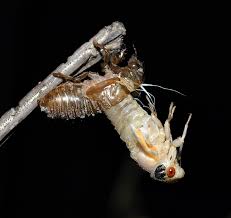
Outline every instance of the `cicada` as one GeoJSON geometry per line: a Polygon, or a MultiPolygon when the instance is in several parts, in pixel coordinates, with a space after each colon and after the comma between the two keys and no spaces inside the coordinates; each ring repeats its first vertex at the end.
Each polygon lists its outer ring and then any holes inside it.
{"type": "Polygon", "coordinates": [[[144,73],[143,68],[143,64],[138,60],[136,52],[129,59],[126,66],[120,66],[121,62],[124,58],[125,49],[121,49],[119,52],[111,53],[102,45],[94,41],[94,45],[101,53],[103,57],[102,71],[101,74],[93,72],[85,72],[73,77],[63,75],[62,73],[57,73],[53,75],[63,79],[63,83],[52,90],[38,101],[42,111],[46,112],[48,117],[70,119],[81,118],[103,112],[111,122],[130,151],[130,155],[138,164],[141,167],[148,172],[153,179],[165,182],[169,182],[177,180],[183,177],[185,173],[180,163],[181,153],[187,132],[189,122],[191,118],[191,113],[184,127],[183,134],[177,138],[173,140],[171,133],[170,124],[176,107],[171,103],[169,109],[169,114],[164,124],[158,119],[154,103],[151,98],[151,96],[144,87],[143,79],[144,73]],[[131,94],[135,92],[140,89],[145,91],[151,113],[148,113],[137,101],[131,94]]]}

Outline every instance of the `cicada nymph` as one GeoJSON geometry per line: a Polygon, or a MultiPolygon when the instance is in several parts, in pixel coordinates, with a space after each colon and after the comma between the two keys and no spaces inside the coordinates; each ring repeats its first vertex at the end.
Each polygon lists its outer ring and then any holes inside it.
{"type": "Polygon", "coordinates": [[[117,53],[111,53],[103,46],[94,41],[94,46],[101,51],[104,60],[102,69],[103,75],[92,72],[85,72],[75,77],[65,76],[60,73],[53,75],[60,78],[65,81],[39,100],[39,104],[42,110],[46,112],[49,117],[55,118],[74,119],[78,117],[82,118],[88,116],[101,112],[105,113],[108,118],[112,123],[122,139],[126,144],[130,152],[131,157],[145,170],[149,172],[152,178],[161,181],[168,182],[177,180],[183,177],[185,173],[179,162],[183,145],[187,132],[188,124],[191,118],[191,113],[186,123],[182,135],[174,140],[171,135],[170,124],[176,107],[171,102],[168,117],[163,125],[157,117],[154,107],[149,95],[146,91],[149,102],[150,114],[142,108],[132,96],[131,94],[141,87],[144,91],[143,82],[143,67],[136,54],[132,55],[126,66],[119,66],[124,57],[124,49],[117,53]]]}

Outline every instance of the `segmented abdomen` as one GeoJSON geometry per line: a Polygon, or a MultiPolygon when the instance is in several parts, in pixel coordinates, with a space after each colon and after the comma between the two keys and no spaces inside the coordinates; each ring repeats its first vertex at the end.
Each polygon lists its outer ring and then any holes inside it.
{"type": "Polygon", "coordinates": [[[137,103],[131,95],[128,95],[125,99],[118,104],[105,111],[105,114],[115,127],[121,138],[126,144],[132,154],[133,153],[133,149],[137,146],[137,139],[135,138],[134,131],[132,127],[139,129],[140,128],[150,119],[150,115],[137,103]]]}
{"type": "Polygon", "coordinates": [[[95,115],[95,113],[99,113],[108,109],[122,101],[129,93],[128,89],[124,86],[118,83],[118,78],[106,78],[102,76],[99,76],[100,80],[96,83],[95,80],[87,80],[82,83],[66,82],[58,86],[38,101],[42,111],[45,111],[48,115],[48,117],[55,118],[74,119],[78,117],[83,118],[86,116],[95,115]]]}
{"type": "Polygon", "coordinates": [[[150,115],[143,109],[131,95],[128,95],[125,99],[116,105],[105,111],[106,116],[112,123],[119,134],[121,139],[126,143],[127,147],[130,151],[130,155],[142,168],[151,173],[156,163],[155,159],[151,158],[141,146],[137,136],[136,130],[138,130],[143,134],[144,140],[149,139],[150,133],[149,129],[154,135],[156,134],[155,125],[152,120],[150,115]]]}
{"type": "Polygon", "coordinates": [[[39,100],[39,104],[41,108],[41,110],[46,112],[48,117],[55,118],[74,119],[78,117],[83,118],[87,115],[87,116],[94,115],[101,112],[101,110],[99,104],[95,101],[84,96],[83,97],[82,88],[78,85],[80,84],[69,82],[67,82],[60,85],[51,91],[49,93],[39,100]]]}

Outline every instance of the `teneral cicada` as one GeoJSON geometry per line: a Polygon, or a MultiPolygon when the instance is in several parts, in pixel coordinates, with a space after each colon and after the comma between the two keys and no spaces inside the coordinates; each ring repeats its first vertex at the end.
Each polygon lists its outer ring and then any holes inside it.
{"type": "Polygon", "coordinates": [[[191,118],[191,113],[186,123],[182,135],[174,140],[171,135],[170,124],[175,108],[172,102],[170,105],[168,118],[163,125],[157,117],[153,104],[150,98],[150,93],[146,92],[151,114],[148,114],[136,100],[130,94],[140,88],[144,90],[143,83],[143,67],[136,54],[131,56],[126,66],[120,67],[120,63],[124,56],[124,50],[114,54],[112,54],[100,44],[94,42],[95,47],[101,51],[104,60],[102,69],[103,75],[92,72],[85,72],[75,77],[65,76],[60,73],[55,74],[56,77],[62,78],[64,82],[51,91],[45,96],[39,100],[39,104],[42,110],[46,112],[49,117],[55,118],[74,119],[78,117],[82,118],[86,116],[94,115],[103,111],[112,123],[122,139],[126,144],[130,152],[131,157],[145,170],[149,172],[152,178],[160,181],[169,182],[182,178],[185,174],[179,162],[180,157],[189,122],[191,118]]]}

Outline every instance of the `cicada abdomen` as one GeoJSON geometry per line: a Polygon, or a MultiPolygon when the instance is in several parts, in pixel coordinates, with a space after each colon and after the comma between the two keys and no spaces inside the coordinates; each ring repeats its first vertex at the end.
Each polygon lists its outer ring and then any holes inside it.
{"type": "Polygon", "coordinates": [[[74,119],[78,117],[83,118],[87,115],[87,116],[94,115],[101,112],[101,110],[100,105],[96,102],[98,101],[91,100],[84,96],[83,95],[81,87],[77,84],[72,82],[65,82],[57,87],[51,91],[45,96],[39,100],[39,104],[41,108],[42,111],[45,111],[50,118],[55,118],[74,119]]]}
{"type": "Polygon", "coordinates": [[[78,118],[83,118],[86,116],[94,115],[101,112],[106,110],[122,101],[129,93],[128,89],[123,85],[119,83],[119,78],[108,74],[104,76],[90,74],[89,76],[95,79],[90,80],[86,80],[81,83],[77,83],[70,81],[64,83],[58,86],[42,98],[38,102],[41,108],[41,110],[47,113],[48,117],[54,118],[73,119],[78,118]]]}

